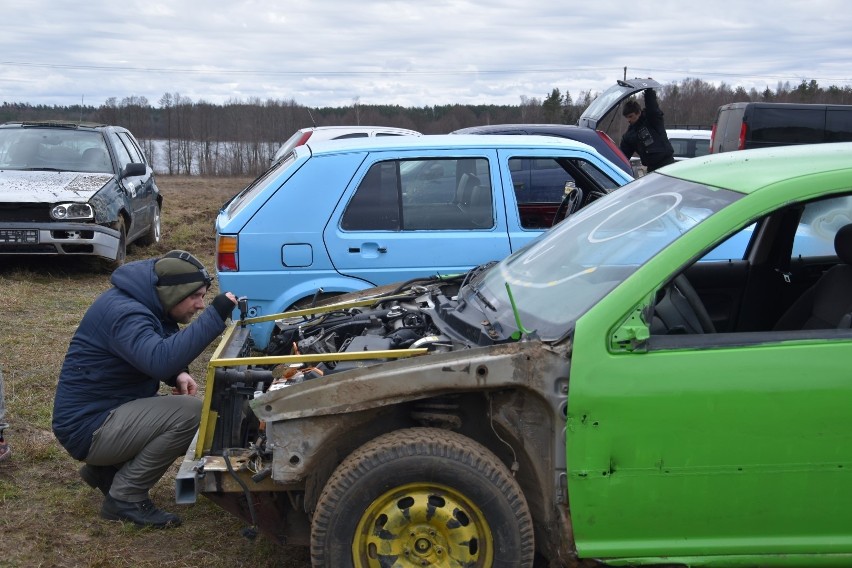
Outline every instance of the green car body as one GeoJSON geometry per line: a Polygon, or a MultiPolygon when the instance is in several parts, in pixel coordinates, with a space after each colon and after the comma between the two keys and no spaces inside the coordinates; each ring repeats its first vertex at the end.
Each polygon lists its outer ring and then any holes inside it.
{"type": "Polygon", "coordinates": [[[614,348],[612,336],[640,299],[648,298],[681,267],[691,263],[711,243],[782,205],[852,191],[852,146],[839,144],[830,149],[811,146],[791,152],[761,151],[742,158],[729,153],[714,158],[714,168],[705,168],[700,157],[668,168],[665,174],[717,187],[733,188],[747,195],[674,242],[576,322],[567,419],[568,490],[579,557],[620,559],[612,564],[639,565],[660,562],[690,565],[790,566],[849,565],[852,561],[852,431],[848,408],[852,400],[852,334],[845,331],[828,338],[806,333],[799,339],[776,333],[732,333],[711,343],[655,348],[653,337],[636,350],[614,348]]]}
{"type": "MultiPolygon", "coordinates": [[[[201,430],[178,475],[178,501],[191,501],[200,492],[279,539],[311,545],[315,565],[329,565],[330,540],[358,565],[405,566],[409,560],[405,533],[364,529],[397,510],[381,505],[398,482],[414,501],[426,491],[445,491],[478,516],[478,550],[435,565],[533,565],[532,549],[548,565],[679,566],[852,566],[852,328],[852,288],[841,290],[841,324],[790,326],[788,315],[828,269],[842,263],[833,249],[834,234],[852,222],[852,142],[736,152],[682,161],[637,180],[581,210],[514,255],[457,283],[442,282],[361,293],[361,302],[318,307],[281,316],[279,345],[295,344],[316,315],[371,314],[371,326],[392,310],[432,316],[441,339],[426,336],[394,353],[378,332],[360,334],[357,349],[309,353],[307,346],[247,360],[251,320],[244,319],[230,331],[211,362],[201,430]],[[492,482],[486,475],[465,491],[437,471],[459,465],[450,450],[430,457],[436,465],[420,474],[394,466],[404,440],[425,432],[440,446],[440,432],[452,430],[452,439],[476,442],[481,460],[496,463],[504,497],[516,504],[515,516],[494,514],[477,491],[492,482]],[[362,518],[357,532],[333,538],[331,496],[344,508],[341,481],[351,480],[374,504],[342,513],[362,518]],[[315,364],[332,361],[323,377],[276,389],[262,372],[276,364],[315,364]],[[257,463],[241,474],[225,448],[247,438],[248,414],[265,426],[264,445],[244,448],[257,463]],[[385,439],[393,446],[371,466],[382,487],[356,485],[368,469],[351,466],[385,439]],[[225,386],[255,381],[256,395],[228,395],[225,386]],[[498,534],[511,534],[525,551],[500,550],[498,534]],[[739,250],[726,259],[710,251],[739,250]]],[[[440,543],[425,536],[417,541],[425,550],[440,543]]],[[[410,515],[397,512],[403,526],[410,515]]]]}

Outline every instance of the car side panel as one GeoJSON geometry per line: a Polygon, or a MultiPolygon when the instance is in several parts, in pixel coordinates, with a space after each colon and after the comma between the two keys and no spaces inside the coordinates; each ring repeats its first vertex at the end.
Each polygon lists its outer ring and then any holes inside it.
{"type": "Polygon", "coordinates": [[[699,245],[737,227],[760,211],[788,202],[793,183],[730,206],[730,216],[707,220],[651,261],[578,321],[574,337],[567,421],[568,488],[576,546],[581,558],[633,558],[632,565],[663,556],[674,564],[687,557],[761,554],[778,555],[852,553],[852,510],[846,505],[852,498],[852,434],[837,426],[847,423],[852,390],[846,363],[852,356],[852,331],[840,330],[788,333],[762,332],[681,336],[652,336],[641,349],[631,352],[611,349],[611,335],[636,307],[644,304],[679,268],[701,254],[699,245]]]}
{"type": "MultiPolygon", "coordinates": [[[[345,187],[364,156],[358,153],[347,153],[308,159],[294,171],[282,172],[279,180],[272,180],[266,190],[250,202],[230,220],[220,214],[216,230],[221,234],[237,234],[239,245],[239,272],[218,272],[221,288],[250,298],[250,313],[252,317],[282,312],[293,303],[326,284],[320,277],[338,278],[317,227],[330,215],[341,195],[340,187],[345,187]]],[[[354,279],[348,287],[337,281],[332,287],[337,291],[351,291],[368,287],[370,283],[354,279]]],[[[258,334],[259,343],[265,344],[267,337],[258,334]]]]}
{"type": "Polygon", "coordinates": [[[753,345],[696,350],[669,350],[619,354],[598,352],[600,372],[580,391],[576,382],[568,406],[573,408],[569,428],[577,433],[569,442],[568,462],[577,465],[568,482],[578,552],[584,557],[727,555],[733,554],[849,553],[852,549],[852,483],[848,483],[852,459],[852,434],[841,434],[835,425],[847,422],[852,390],[843,362],[852,357],[852,337],[832,341],[768,342],[767,334],[751,334],[753,345]]]}

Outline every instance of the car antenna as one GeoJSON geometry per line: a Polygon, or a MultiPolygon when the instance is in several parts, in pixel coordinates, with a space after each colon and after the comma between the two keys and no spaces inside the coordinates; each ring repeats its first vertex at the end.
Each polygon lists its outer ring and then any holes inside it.
{"type": "Polygon", "coordinates": [[[309,108],[307,107],[305,107],[308,113],[312,123],[313,127],[316,128],[317,126],[315,122],[309,108]]]}
{"type": "Polygon", "coordinates": [[[535,337],[535,330],[529,330],[524,327],[521,321],[520,317],[511,289],[509,282],[507,281],[505,285],[518,330],[511,334],[511,338],[514,340],[520,340],[523,335],[535,337]]]}

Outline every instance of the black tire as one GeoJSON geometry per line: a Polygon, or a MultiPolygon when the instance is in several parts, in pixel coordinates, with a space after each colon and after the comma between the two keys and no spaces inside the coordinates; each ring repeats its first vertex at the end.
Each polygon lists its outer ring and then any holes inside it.
{"type": "Polygon", "coordinates": [[[155,202],[153,206],[154,207],[153,212],[152,221],[147,232],[138,240],[139,244],[146,246],[158,244],[161,239],[161,210],[159,204],[155,202]]]}
{"type": "Polygon", "coordinates": [[[348,456],[335,471],[322,491],[313,518],[311,534],[311,558],[314,567],[419,566],[532,567],[534,554],[534,535],[530,511],[520,488],[506,466],[482,445],[455,432],[433,428],[413,428],[389,433],[372,440],[348,456]]]}

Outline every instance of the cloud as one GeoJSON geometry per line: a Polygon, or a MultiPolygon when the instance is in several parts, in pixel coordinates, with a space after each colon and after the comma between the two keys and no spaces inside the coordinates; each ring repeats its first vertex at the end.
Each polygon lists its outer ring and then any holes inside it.
{"type": "Polygon", "coordinates": [[[442,104],[518,104],[521,98],[544,98],[555,87],[576,97],[583,91],[599,92],[623,76],[650,76],[664,83],[690,78],[760,89],[782,82],[816,79],[821,85],[852,85],[848,67],[849,33],[852,17],[843,0],[819,0],[808,2],[758,0],[749,4],[749,14],[734,0],[686,4],[672,0],[652,0],[641,4],[604,0],[581,6],[532,0],[528,2],[443,0],[429,2],[362,0],[355,4],[338,0],[294,0],[278,5],[259,0],[143,2],[135,0],[119,3],[95,0],[77,5],[47,0],[33,0],[4,8],[4,33],[0,38],[0,87],[5,101],[73,105],[82,98],[96,106],[110,97],[144,96],[154,104],[167,92],[215,103],[248,98],[291,100],[310,106],[347,106],[357,98],[363,104],[433,105],[442,104]]]}

